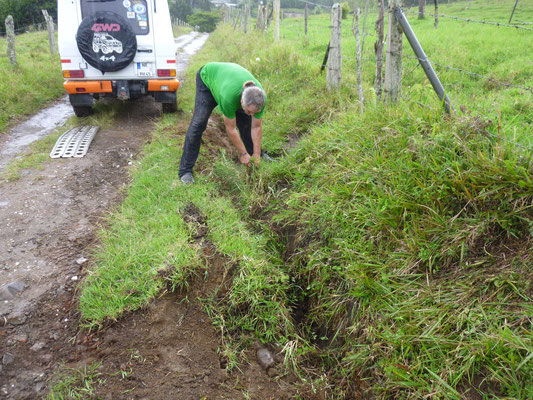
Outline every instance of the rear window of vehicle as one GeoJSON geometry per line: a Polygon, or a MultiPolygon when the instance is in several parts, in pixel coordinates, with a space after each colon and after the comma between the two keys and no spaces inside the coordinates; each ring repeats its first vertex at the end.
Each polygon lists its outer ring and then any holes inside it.
{"type": "Polygon", "coordinates": [[[100,11],[109,11],[117,14],[127,21],[136,35],[145,35],[149,33],[148,7],[146,0],[81,0],[82,18],[90,17],[100,11]]]}

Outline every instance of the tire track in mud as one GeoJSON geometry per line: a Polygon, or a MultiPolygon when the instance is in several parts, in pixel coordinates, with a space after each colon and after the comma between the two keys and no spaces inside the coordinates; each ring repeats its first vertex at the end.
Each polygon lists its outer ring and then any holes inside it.
{"type": "MultiPolygon", "coordinates": [[[[233,262],[217,252],[213,244],[206,237],[208,230],[205,218],[194,204],[190,203],[179,211],[193,233],[190,245],[200,247],[206,268],[198,271],[190,280],[185,291],[176,293],[167,291],[140,311],[130,313],[102,331],[79,339],[81,343],[93,343],[94,350],[88,351],[84,363],[97,362],[101,364],[97,371],[106,382],[95,389],[95,393],[105,398],[166,399],[170,398],[191,399],[289,399],[297,393],[294,378],[272,379],[261,365],[255,362],[240,367],[240,371],[228,372],[226,359],[219,355],[220,336],[211,323],[200,299],[213,295],[222,296],[229,287],[235,266],[233,262]]],[[[248,355],[250,360],[256,358],[251,350],[248,355]]]]}
{"type": "Polygon", "coordinates": [[[79,335],[75,290],[91,252],[96,232],[103,221],[108,210],[121,200],[121,189],[129,180],[128,167],[153,131],[153,120],[161,114],[153,99],[145,98],[132,103],[117,119],[114,127],[100,130],[93,141],[89,153],[82,159],[56,159],[44,164],[43,169],[23,171],[21,178],[13,182],[0,181],[1,198],[0,215],[3,225],[0,235],[0,289],[16,282],[21,284],[19,291],[1,290],[0,319],[0,397],[8,399],[34,399],[42,397],[47,388],[47,380],[61,363],[75,361],[86,346],[73,340],[79,335]]]}

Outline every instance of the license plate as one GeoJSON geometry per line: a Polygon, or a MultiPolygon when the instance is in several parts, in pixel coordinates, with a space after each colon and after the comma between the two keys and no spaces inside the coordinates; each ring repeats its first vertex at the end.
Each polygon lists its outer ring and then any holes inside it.
{"type": "Polygon", "coordinates": [[[137,65],[137,75],[140,76],[152,76],[152,63],[146,62],[138,62],[137,65]]]}

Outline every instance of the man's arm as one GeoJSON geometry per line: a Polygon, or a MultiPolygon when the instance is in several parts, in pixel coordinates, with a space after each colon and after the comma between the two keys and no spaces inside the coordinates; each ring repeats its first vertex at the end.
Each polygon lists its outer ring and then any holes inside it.
{"type": "MultiPolygon", "coordinates": [[[[248,154],[246,149],[243,143],[237,130],[236,123],[236,119],[234,118],[230,119],[223,115],[224,122],[229,139],[236,148],[238,150],[240,162],[244,164],[249,164],[251,156],[248,154]]],[[[255,140],[253,140],[254,144],[254,154],[255,152],[255,140]]],[[[252,133],[253,131],[253,123],[252,125],[252,133]]],[[[253,132],[252,137],[253,139],[253,132]]]]}
{"type": "Polygon", "coordinates": [[[251,135],[253,143],[253,153],[252,158],[253,156],[258,163],[261,159],[261,152],[262,130],[262,119],[258,119],[252,116],[252,122],[251,135]]]}

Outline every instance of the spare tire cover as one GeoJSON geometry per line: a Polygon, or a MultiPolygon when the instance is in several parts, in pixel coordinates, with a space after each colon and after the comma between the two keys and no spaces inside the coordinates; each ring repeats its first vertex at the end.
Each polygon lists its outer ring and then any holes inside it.
{"type": "Polygon", "coordinates": [[[135,34],[127,22],[120,15],[110,12],[97,12],[96,14],[83,20],[78,29],[76,39],[79,51],[84,59],[92,66],[103,72],[112,72],[122,70],[132,62],[137,50],[137,42],[135,34]]]}

